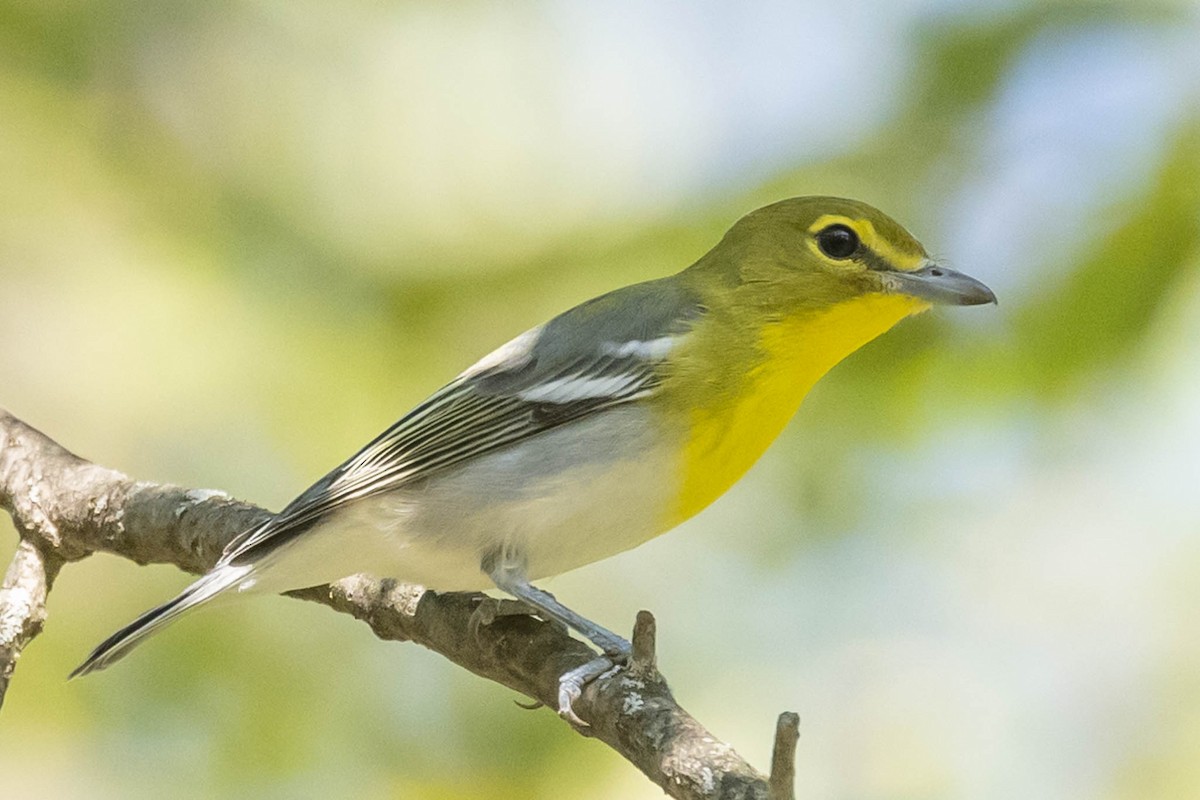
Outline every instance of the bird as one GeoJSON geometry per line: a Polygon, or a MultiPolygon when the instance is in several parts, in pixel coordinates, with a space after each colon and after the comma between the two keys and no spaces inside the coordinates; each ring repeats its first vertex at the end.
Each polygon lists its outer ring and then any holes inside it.
{"type": "MultiPolygon", "coordinates": [[[[837,197],[805,196],[778,201],[742,216],[712,249],[679,273],[620,288],[582,303],[509,341],[462,372],[264,522],[232,539],[214,567],[171,600],[145,613],[98,645],[70,677],[104,669],[180,616],[224,594],[248,592],[275,593],[328,583],[363,572],[447,592],[500,588],[546,619],[576,631],[601,651],[601,665],[620,665],[631,655],[630,642],[567,607],[532,583],[614,555],[663,534],[704,509],[740,479],[784,429],[813,385],[837,363],[902,320],[938,304],[966,306],[997,302],[989,287],[934,260],[903,226],[867,203],[837,197]]],[[[580,723],[570,704],[596,672],[575,670],[561,677],[559,714],[580,723]]]]}

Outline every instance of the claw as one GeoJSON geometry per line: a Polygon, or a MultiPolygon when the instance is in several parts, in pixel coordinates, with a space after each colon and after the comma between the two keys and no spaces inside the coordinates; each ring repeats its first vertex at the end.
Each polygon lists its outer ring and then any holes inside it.
{"type": "Polygon", "coordinates": [[[512,616],[536,616],[537,612],[533,607],[523,601],[506,598],[496,598],[488,596],[481,597],[468,622],[468,631],[471,637],[478,641],[480,629],[492,625],[497,619],[512,616]]]}
{"type": "Polygon", "coordinates": [[[558,713],[561,718],[580,728],[591,727],[576,714],[573,708],[574,702],[579,699],[585,686],[598,678],[619,668],[619,664],[607,656],[600,656],[560,676],[558,698],[559,702],[558,713]]]}

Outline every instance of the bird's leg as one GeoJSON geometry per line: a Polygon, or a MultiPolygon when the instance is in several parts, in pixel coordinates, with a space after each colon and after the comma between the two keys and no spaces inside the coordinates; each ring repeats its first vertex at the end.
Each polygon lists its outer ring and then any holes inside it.
{"type": "Polygon", "coordinates": [[[488,574],[500,589],[516,597],[535,609],[541,615],[576,631],[595,645],[606,655],[621,661],[626,660],[632,652],[631,642],[585,618],[557,601],[551,594],[532,585],[516,570],[501,566],[492,570],[488,574]]]}
{"type": "Polygon", "coordinates": [[[551,594],[531,585],[526,578],[523,562],[515,558],[498,556],[484,560],[483,568],[498,588],[512,595],[535,609],[540,616],[576,631],[602,650],[604,654],[562,675],[559,680],[558,712],[561,717],[580,727],[586,727],[586,723],[574,712],[573,705],[586,685],[628,661],[632,653],[632,645],[625,639],[583,617],[560,603],[551,594]]]}

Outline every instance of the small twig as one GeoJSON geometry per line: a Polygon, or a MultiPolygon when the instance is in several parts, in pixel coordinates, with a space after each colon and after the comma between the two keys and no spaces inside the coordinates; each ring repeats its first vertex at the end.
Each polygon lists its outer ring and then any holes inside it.
{"type": "Polygon", "coordinates": [[[768,782],[768,791],[770,800],[795,800],[795,756],[799,733],[799,715],[793,712],[783,712],[777,720],[770,776],[768,782]]]}
{"type": "Polygon", "coordinates": [[[630,672],[636,675],[652,675],[657,671],[656,658],[656,621],[652,613],[647,610],[640,610],[637,615],[632,636],[632,653],[630,661],[630,672]]]}

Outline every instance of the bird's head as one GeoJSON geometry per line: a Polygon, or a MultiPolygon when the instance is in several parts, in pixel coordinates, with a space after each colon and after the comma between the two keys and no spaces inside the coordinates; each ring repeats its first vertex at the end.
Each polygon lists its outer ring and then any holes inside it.
{"type": "Polygon", "coordinates": [[[697,264],[698,270],[721,279],[733,288],[737,303],[758,306],[762,311],[787,316],[797,312],[818,311],[860,299],[878,300],[889,296],[911,307],[911,314],[935,304],[972,305],[995,302],[995,295],[981,282],[936,263],[912,235],[886,214],[864,203],[842,198],[815,196],[786,199],[756,210],[739,220],[714,249],[697,264]]]}

